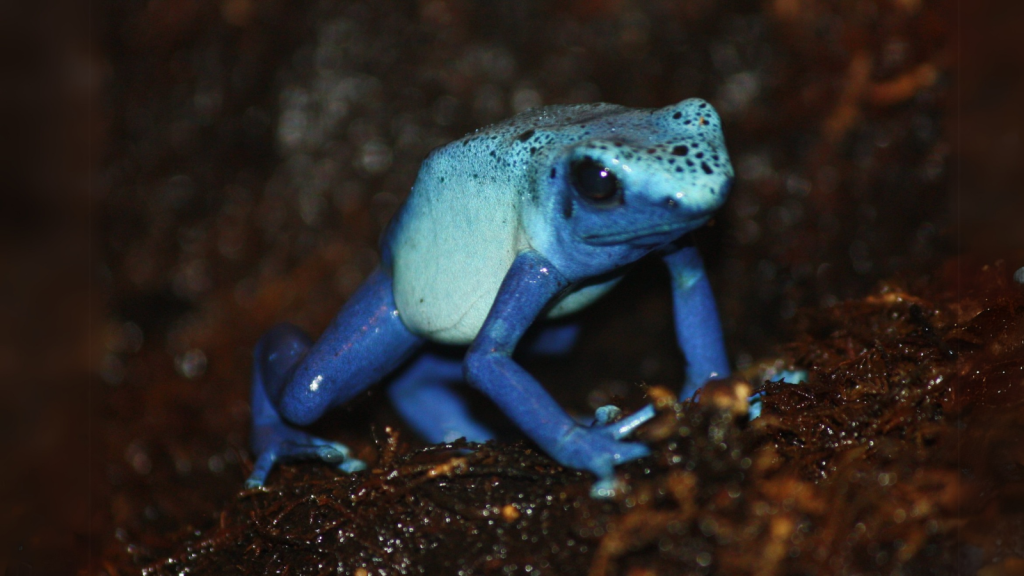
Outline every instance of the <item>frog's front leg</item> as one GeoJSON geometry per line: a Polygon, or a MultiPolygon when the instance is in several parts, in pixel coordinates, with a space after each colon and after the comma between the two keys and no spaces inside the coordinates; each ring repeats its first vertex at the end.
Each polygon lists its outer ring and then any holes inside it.
{"type": "Polygon", "coordinates": [[[618,441],[612,427],[582,427],[565,413],[535,379],[512,360],[511,355],[524,333],[552,299],[568,287],[569,282],[551,263],[535,251],[527,251],[518,255],[504,279],[489,314],[466,356],[465,371],[467,380],[494,401],[513,422],[548,454],[565,466],[592,471],[603,479],[611,476],[615,465],[648,455],[650,450],[642,444],[618,441]]]}
{"type": "Polygon", "coordinates": [[[680,394],[680,399],[688,399],[709,380],[724,378],[730,374],[730,370],[719,318],[713,294],[700,255],[687,237],[681,246],[663,256],[671,277],[675,326],[678,344],[687,362],[686,379],[680,394]]]}
{"type": "Polygon", "coordinates": [[[339,463],[344,471],[357,470],[361,462],[351,459],[346,446],[314,437],[295,427],[313,423],[329,408],[342,404],[388,374],[421,345],[422,340],[408,331],[399,317],[394,302],[391,277],[377,269],[351,298],[319,340],[312,346],[307,336],[294,326],[282,325],[273,328],[262,338],[255,351],[252,396],[252,448],[258,459],[247,483],[251,487],[262,485],[273,466],[278,461],[305,458],[316,458],[339,463]]]}
{"type": "MultiPolygon", "coordinates": [[[[431,443],[445,443],[463,437],[472,442],[485,442],[496,437],[492,429],[478,420],[471,412],[468,402],[457,389],[464,381],[462,354],[455,356],[442,349],[426,349],[391,381],[389,392],[392,403],[405,422],[421,437],[431,443]]],[[[565,354],[573,345],[579,333],[579,323],[560,321],[542,326],[540,330],[530,333],[520,342],[520,346],[527,354],[544,356],[565,354]]]]}
{"type": "MultiPolygon", "coordinates": [[[[700,256],[689,237],[662,255],[671,275],[675,326],[678,344],[687,362],[686,379],[679,398],[685,400],[691,398],[698,389],[708,381],[727,377],[730,373],[721,327],[713,294],[700,256]]],[[[628,436],[634,430],[655,416],[654,406],[649,405],[614,424],[616,439],[628,436]]]]}

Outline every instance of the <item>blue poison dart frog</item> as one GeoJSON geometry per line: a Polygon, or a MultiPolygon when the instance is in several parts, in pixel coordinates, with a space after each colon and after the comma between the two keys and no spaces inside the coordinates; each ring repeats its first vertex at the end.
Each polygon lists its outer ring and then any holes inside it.
{"type": "Polygon", "coordinates": [[[536,108],[475,132],[433,151],[424,161],[408,198],[383,235],[381,264],[351,298],[316,343],[291,324],[272,328],[256,346],[252,392],[254,468],[247,485],[262,486],[276,461],[318,457],[349,473],[365,467],[344,445],[318,438],[299,430],[376,383],[388,378],[390,400],[409,425],[427,441],[442,442],[464,437],[477,443],[494,437],[490,428],[473,417],[456,384],[464,381],[484,394],[528,437],[562,465],[592,472],[608,486],[616,465],[650,454],[644,444],[623,439],[654,413],[651,406],[614,424],[615,408],[599,408],[595,425],[583,425],[567,414],[512,356],[517,347],[528,353],[555,354],[569,349],[578,330],[570,321],[548,322],[583,308],[612,288],[631,264],[653,251],[670,269],[677,341],[689,364],[681,397],[689,398],[706,380],[728,376],[729,368],[714,300],[700,257],[687,234],[706,223],[726,199],[733,177],[718,115],[708,103],[693,98],[661,109],[635,109],[603,103],[536,108]],[[452,346],[464,347],[465,353],[451,356],[452,346]]]}

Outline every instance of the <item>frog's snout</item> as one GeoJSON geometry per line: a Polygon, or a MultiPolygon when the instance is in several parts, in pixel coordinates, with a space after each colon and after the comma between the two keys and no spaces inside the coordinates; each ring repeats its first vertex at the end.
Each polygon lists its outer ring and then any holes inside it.
{"type": "Polygon", "coordinates": [[[652,189],[640,196],[649,210],[663,213],[668,212],[672,218],[684,217],[689,218],[703,218],[709,216],[720,208],[725,201],[731,189],[734,179],[731,175],[723,176],[713,181],[686,182],[681,187],[678,182],[671,186],[667,186],[656,192],[652,189]]]}
{"type": "Polygon", "coordinates": [[[724,200],[727,197],[731,190],[735,179],[735,177],[730,175],[731,176],[726,177],[719,187],[716,195],[724,200]]]}

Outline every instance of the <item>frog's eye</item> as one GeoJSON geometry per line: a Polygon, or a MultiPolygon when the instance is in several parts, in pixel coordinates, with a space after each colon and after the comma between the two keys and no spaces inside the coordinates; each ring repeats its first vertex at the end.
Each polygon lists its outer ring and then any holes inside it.
{"type": "Polygon", "coordinates": [[[617,177],[610,170],[596,162],[592,158],[586,157],[573,162],[570,167],[571,183],[579,195],[593,204],[605,206],[621,203],[621,185],[617,177]]]}

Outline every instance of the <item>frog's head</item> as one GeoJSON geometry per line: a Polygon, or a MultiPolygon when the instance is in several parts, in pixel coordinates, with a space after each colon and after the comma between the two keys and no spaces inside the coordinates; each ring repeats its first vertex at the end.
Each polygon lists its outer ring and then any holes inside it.
{"type": "Polygon", "coordinates": [[[617,119],[612,115],[589,125],[589,136],[563,148],[549,175],[552,205],[551,218],[562,221],[558,228],[558,251],[563,257],[580,262],[605,252],[615,260],[629,259],[675,240],[706,223],[726,199],[733,179],[733,172],[724,143],[720,119],[711,106],[702,100],[692,99],[662,109],[642,112],[630,111],[617,119]]]}
{"type": "Polygon", "coordinates": [[[594,246],[627,245],[638,247],[655,247],[672,241],[704,224],[725,201],[733,178],[733,172],[724,143],[720,119],[711,106],[701,100],[692,99],[652,112],[649,130],[619,130],[617,134],[604,134],[571,147],[564,157],[565,186],[562,194],[563,212],[567,225],[581,242],[594,246]]]}

